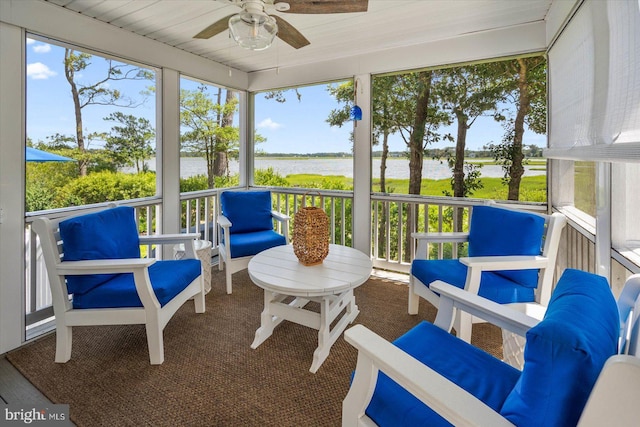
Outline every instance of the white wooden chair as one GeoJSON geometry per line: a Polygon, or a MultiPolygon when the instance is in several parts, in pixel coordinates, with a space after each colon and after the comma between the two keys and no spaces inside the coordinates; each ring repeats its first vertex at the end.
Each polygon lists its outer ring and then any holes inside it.
{"type": "Polygon", "coordinates": [[[275,246],[289,244],[289,216],[271,209],[271,193],[267,191],[226,191],[220,194],[220,206],[221,212],[217,220],[219,228],[219,270],[225,269],[227,295],[232,293],[232,275],[236,272],[246,269],[252,257],[262,251],[275,246]],[[274,231],[274,220],[280,222],[282,234],[274,231]]]}
{"type": "Polygon", "coordinates": [[[440,307],[434,325],[423,322],[391,344],[360,324],[345,331],[345,339],[358,349],[357,367],[350,390],[343,402],[342,426],[407,425],[441,425],[447,422],[457,426],[552,426],[577,425],[585,427],[609,425],[618,427],[637,426],[640,418],[640,343],[640,275],[630,276],[616,305],[605,278],[576,270],[566,270],[559,282],[545,317],[542,321],[442,282],[434,283],[433,288],[441,294],[440,307]],[[448,333],[453,322],[455,309],[467,311],[501,327],[527,337],[524,368],[521,372],[448,333]],[[392,418],[391,422],[379,410],[385,406],[392,418]],[[459,360],[470,364],[469,368],[459,365],[459,360]]]}
{"type": "Polygon", "coordinates": [[[56,320],[56,362],[65,363],[70,359],[72,346],[72,327],[77,326],[135,324],[145,324],[151,364],[162,364],[164,360],[163,329],[177,310],[189,299],[194,299],[196,314],[205,312],[204,286],[202,278],[202,266],[195,254],[193,243],[199,234],[187,234],[138,236],[133,209],[129,207],[117,207],[94,213],[61,219],[38,218],[32,225],[39,237],[51,288],[54,312],[56,320]],[[161,261],[140,258],[140,245],[180,244],[184,244],[187,252],[182,260],[161,261]]]}
{"type": "MultiPolygon", "coordinates": [[[[431,283],[440,280],[499,303],[533,303],[546,306],[551,296],[554,272],[561,234],[566,222],[564,215],[557,213],[550,215],[526,212],[491,204],[472,207],[469,233],[413,233],[412,237],[417,239],[416,257],[412,262],[409,288],[408,305],[408,314],[418,314],[419,298],[424,298],[438,309],[440,296],[430,288],[431,283]],[[428,260],[429,243],[439,244],[448,242],[454,244],[468,242],[469,256],[456,259],[428,260]]],[[[470,343],[472,323],[483,322],[467,313],[457,313],[454,326],[457,336],[470,343]]]]}

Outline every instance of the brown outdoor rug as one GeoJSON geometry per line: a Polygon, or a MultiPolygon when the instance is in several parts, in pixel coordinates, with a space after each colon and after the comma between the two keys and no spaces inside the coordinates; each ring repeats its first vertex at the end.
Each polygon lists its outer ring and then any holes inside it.
{"type": "MultiPolygon", "coordinates": [[[[82,426],[340,426],[341,404],[349,388],[350,376],[356,365],[356,351],[341,337],[334,345],[329,356],[315,375],[309,372],[313,353],[317,345],[317,331],[284,321],[269,339],[254,351],[250,347],[259,324],[263,303],[263,291],[251,283],[246,271],[234,274],[233,295],[224,294],[224,275],[214,268],[212,277],[213,289],[207,296],[206,314],[195,314],[192,302],[188,303],[179,310],[164,330],[165,363],[158,366],[150,366],[144,326],[74,327],[72,359],[66,364],[54,364],[55,335],[51,334],[7,355],[8,360],[54,403],[69,404],[71,420],[82,426]]],[[[354,322],[365,325],[388,340],[395,339],[423,319],[433,321],[436,309],[421,300],[419,316],[407,315],[407,285],[386,279],[372,278],[354,292],[360,313],[354,322]]],[[[491,325],[474,325],[473,343],[499,356],[502,352],[500,330],[491,325]]]]}

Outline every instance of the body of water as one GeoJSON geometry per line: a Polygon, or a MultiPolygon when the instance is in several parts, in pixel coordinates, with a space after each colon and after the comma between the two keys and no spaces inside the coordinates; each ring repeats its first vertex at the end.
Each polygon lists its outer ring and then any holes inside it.
{"type": "MultiPolygon", "coordinates": [[[[353,178],[353,159],[318,159],[314,158],[292,159],[274,159],[256,158],[255,163],[257,169],[264,169],[271,167],[282,176],[298,174],[338,175],[353,178]]],[[[446,162],[441,162],[429,159],[423,162],[423,178],[437,180],[451,178],[451,172],[446,162]]],[[[185,178],[197,175],[206,175],[206,163],[204,158],[188,157],[180,158],[181,177],[185,178]]],[[[409,159],[387,159],[386,177],[390,179],[409,179],[409,159]]],[[[502,167],[497,165],[484,165],[481,170],[481,176],[486,177],[503,177],[502,167]]],[[[373,159],[372,166],[372,174],[375,179],[380,177],[380,159],[373,159]]],[[[533,170],[531,166],[525,166],[525,176],[544,175],[545,170],[533,170]]],[[[231,174],[239,173],[239,166],[237,161],[230,161],[231,174]]],[[[149,169],[156,171],[155,157],[148,161],[149,169]]],[[[133,169],[125,169],[125,171],[133,171],[133,169]]],[[[537,165],[535,169],[541,169],[537,165]]]]}

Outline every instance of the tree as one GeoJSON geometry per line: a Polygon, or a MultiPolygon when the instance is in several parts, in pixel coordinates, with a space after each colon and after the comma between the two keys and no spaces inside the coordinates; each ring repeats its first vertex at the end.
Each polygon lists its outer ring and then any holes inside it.
{"type": "MultiPolygon", "coordinates": [[[[465,155],[467,132],[479,117],[492,110],[495,119],[500,121],[501,117],[497,110],[498,104],[504,97],[503,83],[499,75],[496,75],[490,64],[478,64],[439,70],[439,78],[435,84],[435,91],[444,112],[447,112],[456,123],[456,142],[454,155],[449,157],[448,161],[453,173],[452,180],[453,196],[462,198],[471,195],[474,190],[481,188],[479,167],[474,165],[465,165],[465,155]]],[[[463,230],[464,208],[453,208],[453,217],[454,231],[458,232],[463,230]]]]}
{"type": "Polygon", "coordinates": [[[149,71],[126,64],[116,63],[110,59],[106,59],[108,66],[106,75],[96,82],[84,85],[77,81],[77,74],[86,70],[91,64],[92,55],[66,48],[64,56],[64,62],[65,76],[70,86],[74,107],[76,128],[76,142],[78,150],[81,156],[78,160],[79,174],[84,177],[87,173],[88,161],[85,155],[88,144],[85,140],[82,115],[82,109],[90,105],[110,105],[124,107],[134,107],[140,105],[116,89],[109,86],[109,82],[124,80],[141,80],[150,79],[152,75],[149,71]]]}
{"type": "Polygon", "coordinates": [[[207,91],[207,87],[203,85],[195,90],[181,90],[180,101],[181,108],[180,115],[181,125],[187,129],[182,135],[181,140],[183,148],[194,153],[201,155],[205,158],[207,165],[207,173],[209,188],[214,188],[216,176],[228,176],[228,157],[237,153],[239,141],[239,129],[232,126],[232,119],[237,109],[238,101],[235,95],[227,93],[224,104],[220,104],[222,97],[220,88],[217,93],[218,103],[214,102],[207,91]]]}
{"type": "Polygon", "coordinates": [[[155,137],[155,133],[149,121],[144,118],[139,118],[132,115],[126,115],[120,112],[116,112],[103,119],[106,120],[121,123],[123,126],[113,126],[110,135],[106,137],[106,143],[105,148],[113,159],[115,164],[119,167],[126,166],[135,166],[137,174],[146,169],[144,162],[153,155],[153,149],[151,143],[155,137]]]}
{"type": "Polygon", "coordinates": [[[521,179],[524,173],[524,166],[523,137],[525,130],[525,124],[534,132],[540,134],[546,133],[546,62],[543,56],[519,58],[497,64],[508,77],[506,89],[506,95],[516,107],[515,117],[510,117],[505,124],[505,134],[501,143],[488,146],[493,153],[495,159],[502,164],[505,172],[504,179],[508,185],[508,200],[519,200],[521,179]]]}
{"type": "MultiPolygon", "coordinates": [[[[489,64],[479,64],[440,70],[440,78],[435,85],[437,94],[444,110],[448,112],[455,121],[457,130],[455,152],[454,156],[450,158],[453,174],[453,197],[464,197],[469,195],[468,183],[473,187],[479,185],[473,181],[465,180],[465,154],[467,133],[469,128],[474,124],[477,118],[489,112],[494,112],[494,116],[498,121],[503,117],[497,111],[499,102],[504,99],[504,89],[505,85],[502,76],[489,64]]],[[[476,169],[467,167],[468,171],[472,172],[476,169]]]]}

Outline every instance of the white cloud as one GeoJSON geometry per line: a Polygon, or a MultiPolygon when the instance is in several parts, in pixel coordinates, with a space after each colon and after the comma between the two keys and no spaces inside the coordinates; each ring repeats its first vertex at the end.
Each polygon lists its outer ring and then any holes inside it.
{"type": "Polygon", "coordinates": [[[281,128],[282,124],[275,122],[270,118],[267,118],[258,123],[257,127],[260,128],[266,128],[270,130],[276,130],[281,128]]]}
{"type": "Polygon", "coordinates": [[[27,38],[26,43],[28,44],[26,45],[30,45],[36,42],[34,39],[27,38]]]}
{"type": "Polygon", "coordinates": [[[46,79],[50,78],[58,74],[53,71],[46,65],[40,62],[29,64],[27,66],[27,76],[37,80],[46,79]]]}
{"type": "Polygon", "coordinates": [[[36,53],[47,53],[51,51],[51,46],[48,44],[41,44],[33,46],[33,51],[36,53]]]}

